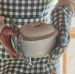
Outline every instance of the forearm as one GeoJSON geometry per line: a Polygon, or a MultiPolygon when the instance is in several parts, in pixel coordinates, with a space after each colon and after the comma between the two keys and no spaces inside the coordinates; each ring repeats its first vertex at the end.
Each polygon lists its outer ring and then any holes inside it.
{"type": "Polygon", "coordinates": [[[55,26],[58,30],[59,33],[58,33],[56,41],[56,46],[52,52],[50,54],[50,62],[52,63],[56,62],[56,59],[57,61],[60,57],[66,50],[69,44],[70,40],[70,30],[71,24],[72,12],[68,7],[64,6],[60,6],[58,7],[57,7],[52,11],[51,16],[51,24],[55,26]]]}
{"type": "Polygon", "coordinates": [[[1,17],[0,18],[0,33],[3,28],[4,26],[5,28],[5,25],[1,17]]]}

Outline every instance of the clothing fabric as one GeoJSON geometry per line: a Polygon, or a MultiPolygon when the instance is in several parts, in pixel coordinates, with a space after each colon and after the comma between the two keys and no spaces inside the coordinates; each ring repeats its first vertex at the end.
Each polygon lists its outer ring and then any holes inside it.
{"type": "Polygon", "coordinates": [[[56,73],[60,74],[59,71],[59,64],[57,62],[60,62],[58,61],[54,64],[51,64],[48,62],[49,56],[45,56],[43,57],[37,58],[32,58],[32,60],[31,58],[32,64],[34,67],[34,68],[33,70],[30,66],[25,64],[25,62],[21,59],[16,59],[18,60],[14,59],[16,60],[12,59],[2,60],[0,60],[1,64],[0,62],[0,74],[53,74],[53,72],[58,72],[56,73]]]}
{"type": "Polygon", "coordinates": [[[72,12],[68,7],[64,6],[60,6],[56,8],[52,11],[51,16],[51,24],[55,26],[53,27],[56,27],[57,28],[59,33],[58,33],[57,37],[56,41],[57,39],[56,44],[56,46],[52,52],[51,51],[50,58],[50,62],[53,63],[57,60],[58,60],[58,59],[66,50],[69,44],[71,38],[70,35],[71,34],[70,30],[71,24],[72,12]]]}
{"type": "Polygon", "coordinates": [[[21,59],[11,59],[11,58],[8,54],[6,50],[4,49],[2,45],[0,45],[0,74],[52,74],[52,72],[56,72],[56,73],[60,74],[59,67],[59,62],[58,58],[65,52],[67,45],[68,47],[67,43],[68,44],[70,40],[70,29],[72,13],[70,9],[65,6],[61,6],[56,8],[53,10],[53,0],[20,0],[22,1],[18,0],[0,0],[0,15],[1,15],[3,20],[6,25],[10,26],[10,25],[12,21],[12,19],[15,19],[15,23],[16,23],[18,28],[21,28],[22,26],[32,22],[43,22],[51,24],[55,26],[59,31],[59,33],[57,37],[57,42],[56,47],[52,52],[51,54],[50,52],[50,61],[49,59],[49,55],[43,57],[37,58],[31,58],[32,63],[34,67],[34,69],[33,69],[28,65],[26,65],[24,61],[21,59]],[[50,16],[51,14],[51,18],[50,16]],[[60,36],[60,40],[59,38],[60,36]]]}

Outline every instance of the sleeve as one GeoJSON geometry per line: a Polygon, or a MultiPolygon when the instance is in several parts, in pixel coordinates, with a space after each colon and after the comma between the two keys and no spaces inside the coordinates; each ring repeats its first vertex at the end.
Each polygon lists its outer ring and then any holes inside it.
{"type": "Polygon", "coordinates": [[[55,26],[53,27],[56,27],[57,28],[59,33],[58,34],[56,40],[56,45],[54,49],[50,54],[50,63],[55,63],[66,50],[69,44],[71,38],[70,37],[70,30],[71,24],[72,12],[68,7],[64,6],[59,6],[57,7],[52,11],[51,16],[51,24],[55,26]]]}

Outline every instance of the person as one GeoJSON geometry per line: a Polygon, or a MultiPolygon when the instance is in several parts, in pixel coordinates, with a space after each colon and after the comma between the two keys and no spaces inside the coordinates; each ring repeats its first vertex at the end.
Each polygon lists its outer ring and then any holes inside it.
{"type": "Polygon", "coordinates": [[[0,20],[0,43],[1,41],[0,46],[0,74],[51,74],[55,73],[60,74],[60,70],[59,67],[60,67],[59,63],[59,59],[61,56],[66,50],[69,44],[70,40],[70,32],[71,22],[71,18],[73,17],[75,10],[75,0],[58,0],[58,2],[54,7],[54,1],[56,0],[0,0],[0,17],[1,15],[0,20]],[[20,57],[20,55],[18,55],[12,46],[11,41],[11,36],[16,36],[20,33],[18,31],[11,28],[10,25],[12,21],[13,18],[15,20],[18,27],[19,28],[23,27],[22,26],[32,22],[43,22],[48,23],[56,27],[58,30],[59,31],[56,42],[56,46],[52,52],[50,53],[50,57],[49,56],[48,54],[48,56],[44,56],[39,58],[31,58],[31,60],[34,66],[34,69],[31,69],[31,67],[25,64],[23,60],[20,57]],[[49,62],[48,62],[49,57],[50,58],[49,62]]]}

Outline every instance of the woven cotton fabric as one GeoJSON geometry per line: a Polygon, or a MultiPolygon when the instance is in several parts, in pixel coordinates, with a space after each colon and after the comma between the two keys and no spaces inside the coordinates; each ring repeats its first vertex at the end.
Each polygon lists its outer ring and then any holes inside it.
{"type": "MultiPolygon", "coordinates": [[[[47,56],[43,56],[45,57],[36,58],[32,58],[31,60],[34,67],[34,69],[33,69],[28,65],[26,65],[24,61],[21,59],[14,60],[10,59],[6,60],[0,60],[0,74],[52,74],[55,70],[55,72],[59,73],[59,68],[58,70],[59,64],[54,65],[56,64],[50,64],[48,61],[49,57],[47,56]],[[57,69],[56,70],[56,68],[57,68],[57,69]]],[[[58,60],[56,63],[59,62],[58,60]]]]}
{"type": "Polygon", "coordinates": [[[71,24],[72,12],[68,7],[64,6],[60,6],[56,8],[52,11],[51,16],[51,24],[58,29],[58,33],[59,32],[57,36],[56,42],[56,46],[50,55],[50,61],[54,63],[57,59],[58,61],[58,59],[66,50],[69,44],[71,38],[70,34],[71,34],[70,30],[71,24]]]}
{"type": "Polygon", "coordinates": [[[37,58],[31,58],[32,63],[34,67],[34,69],[33,69],[28,65],[26,65],[24,61],[21,59],[11,59],[11,58],[7,52],[4,48],[0,42],[0,74],[52,74],[54,72],[58,73],[59,74],[60,74],[59,67],[59,60],[58,60],[63,53],[65,52],[68,45],[70,41],[70,29],[72,13],[70,9],[64,6],[56,7],[58,8],[53,9],[53,0],[10,0],[12,1],[8,0],[0,0],[0,16],[1,14],[3,21],[4,19],[4,23],[8,26],[10,26],[10,25],[12,21],[12,19],[15,19],[15,23],[16,23],[18,28],[21,28],[22,26],[32,22],[43,22],[51,24],[55,26],[59,31],[59,33],[57,37],[57,43],[55,48],[52,52],[51,54],[50,52],[50,61],[49,59],[49,55],[37,58]]]}

